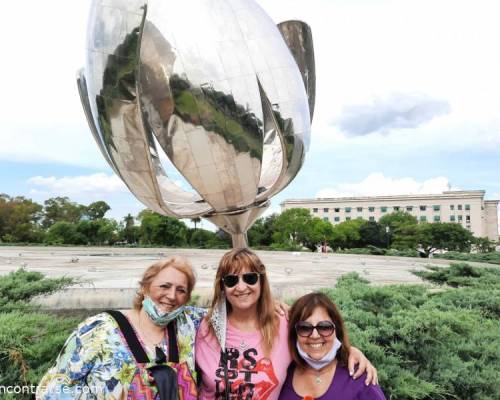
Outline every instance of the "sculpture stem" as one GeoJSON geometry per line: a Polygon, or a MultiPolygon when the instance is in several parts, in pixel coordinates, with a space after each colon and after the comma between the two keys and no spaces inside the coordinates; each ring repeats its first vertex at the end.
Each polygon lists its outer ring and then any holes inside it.
{"type": "Polygon", "coordinates": [[[247,234],[245,233],[239,233],[235,234],[231,234],[232,238],[232,245],[234,249],[239,248],[247,248],[248,246],[247,234]]]}

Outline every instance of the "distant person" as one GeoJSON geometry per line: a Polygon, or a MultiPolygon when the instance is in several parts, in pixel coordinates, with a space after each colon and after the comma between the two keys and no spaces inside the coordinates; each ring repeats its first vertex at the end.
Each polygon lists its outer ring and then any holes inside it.
{"type": "Polygon", "coordinates": [[[385,400],[385,396],[378,385],[366,385],[364,377],[353,381],[348,370],[348,357],[351,347],[349,343],[348,335],[341,316],[333,302],[325,295],[321,293],[311,293],[300,298],[294,303],[290,311],[288,339],[288,346],[293,362],[288,371],[286,379],[278,400],[324,399],[361,400],[385,400]]]}

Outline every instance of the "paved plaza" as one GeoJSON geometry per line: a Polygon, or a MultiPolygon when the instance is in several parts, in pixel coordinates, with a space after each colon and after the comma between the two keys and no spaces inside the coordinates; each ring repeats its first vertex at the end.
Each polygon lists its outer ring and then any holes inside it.
{"type": "MultiPolygon", "coordinates": [[[[53,309],[100,309],[109,307],[120,308],[129,307],[139,279],[146,267],[158,260],[173,255],[181,255],[188,258],[193,265],[197,275],[196,295],[200,296],[201,304],[206,305],[210,300],[217,263],[226,250],[176,249],[148,248],[58,247],[0,247],[0,276],[21,267],[31,271],[38,271],[49,277],[69,276],[77,279],[79,283],[66,290],[52,295],[38,301],[45,307],[53,309]]],[[[324,254],[301,252],[286,252],[256,251],[266,266],[274,295],[282,299],[293,298],[316,289],[333,286],[341,275],[350,272],[357,272],[375,285],[410,283],[423,283],[411,271],[424,269],[426,265],[448,265],[449,261],[434,259],[427,259],[339,254],[324,254]]]]}

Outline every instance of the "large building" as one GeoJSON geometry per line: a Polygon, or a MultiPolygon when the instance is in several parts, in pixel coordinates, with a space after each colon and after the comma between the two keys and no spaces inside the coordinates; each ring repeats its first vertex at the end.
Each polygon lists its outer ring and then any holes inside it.
{"type": "Polygon", "coordinates": [[[484,200],[485,191],[479,190],[471,191],[446,191],[441,194],[425,195],[407,195],[364,197],[323,198],[296,200],[287,200],[281,203],[282,211],[293,208],[305,208],[310,210],[311,214],[330,222],[335,225],[344,221],[359,218],[371,221],[377,221],[384,215],[397,211],[404,211],[416,217],[419,222],[449,222],[461,224],[464,228],[468,229],[477,237],[487,237],[497,242],[499,238],[498,225],[498,208],[499,200],[484,200]]]}

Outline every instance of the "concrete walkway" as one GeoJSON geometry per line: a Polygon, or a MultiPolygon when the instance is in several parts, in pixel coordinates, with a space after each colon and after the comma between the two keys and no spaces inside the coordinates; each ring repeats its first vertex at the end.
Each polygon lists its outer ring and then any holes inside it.
{"type": "MultiPolygon", "coordinates": [[[[171,249],[153,248],[148,249],[138,248],[39,247],[0,247],[0,276],[21,267],[53,277],[69,276],[77,279],[80,283],[64,291],[52,295],[38,301],[45,307],[52,309],[83,309],[128,308],[137,287],[137,283],[146,267],[160,259],[174,255],[181,255],[188,258],[194,266],[198,279],[194,294],[200,295],[200,302],[204,305],[210,301],[217,264],[226,250],[171,249]]],[[[423,282],[410,271],[423,269],[427,265],[448,265],[449,261],[435,259],[431,260],[414,258],[338,254],[257,251],[266,266],[274,295],[282,299],[293,298],[316,289],[333,286],[339,276],[349,272],[357,272],[364,278],[377,285],[423,282]]]]}

